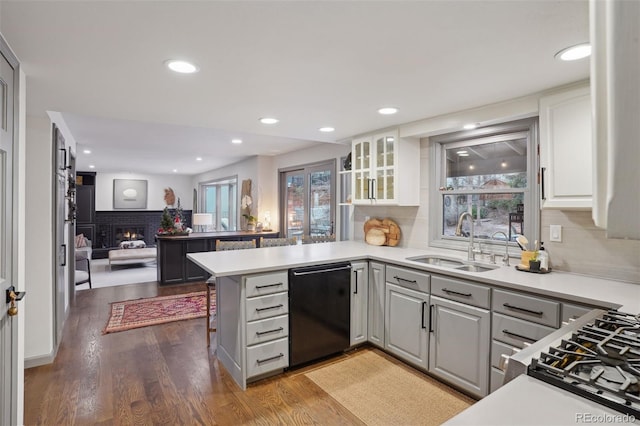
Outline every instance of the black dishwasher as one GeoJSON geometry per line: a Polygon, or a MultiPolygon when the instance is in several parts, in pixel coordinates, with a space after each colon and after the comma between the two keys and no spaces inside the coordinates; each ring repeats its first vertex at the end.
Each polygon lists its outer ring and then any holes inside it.
{"type": "Polygon", "coordinates": [[[338,263],[299,268],[289,270],[289,366],[296,366],[333,354],[346,350],[350,344],[350,294],[351,264],[347,262],[338,263]]]}

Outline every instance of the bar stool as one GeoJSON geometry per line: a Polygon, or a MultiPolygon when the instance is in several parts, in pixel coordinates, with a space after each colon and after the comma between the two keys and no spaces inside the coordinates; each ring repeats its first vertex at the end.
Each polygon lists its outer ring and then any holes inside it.
{"type": "Polygon", "coordinates": [[[280,246],[297,245],[297,237],[285,238],[267,238],[261,237],[259,245],[261,247],[275,247],[280,246]]]}
{"type": "MultiPolygon", "coordinates": [[[[206,293],[207,299],[206,303],[207,305],[207,313],[206,317],[207,325],[206,329],[207,339],[207,347],[210,347],[210,342],[211,340],[210,333],[215,332],[217,328],[211,326],[212,309],[211,308],[211,292],[215,290],[215,278],[211,277],[206,282],[207,289],[206,293]]],[[[216,251],[236,250],[256,248],[256,240],[244,241],[226,241],[216,240],[216,251]]],[[[217,303],[217,297],[216,299],[216,305],[217,303]]]]}

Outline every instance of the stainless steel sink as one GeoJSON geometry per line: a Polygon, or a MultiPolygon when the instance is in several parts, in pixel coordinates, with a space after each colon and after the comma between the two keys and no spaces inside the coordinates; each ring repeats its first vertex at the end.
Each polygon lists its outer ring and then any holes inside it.
{"type": "Polygon", "coordinates": [[[426,256],[407,257],[407,260],[424,263],[430,265],[437,266],[471,272],[485,272],[498,268],[492,266],[467,263],[461,260],[438,256],[436,255],[430,255],[426,256]]]}
{"type": "Polygon", "coordinates": [[[419,256],[415,257],[411,257],[406,259],[427,264],[437,266],[445,267],[449,267],[453,268],[464,265],[464,262],[459,260],[444,257],[436,256],[419,256]]]}
{"type": "Polygon", "coordinates": [[[496,267],[484,266],[471,264],[467,264],[462,266],[456,267],[454,269],[466,271],[471,272],[484,272],[496,269],[496,267]]]}

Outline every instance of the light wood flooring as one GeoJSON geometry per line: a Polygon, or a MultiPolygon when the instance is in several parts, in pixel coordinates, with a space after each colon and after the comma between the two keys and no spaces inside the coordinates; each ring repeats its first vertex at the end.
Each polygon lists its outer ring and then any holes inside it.
{"type": "MultiPolygon", "coordinates": [[[[304,372],[317,366],[289,371],[284,374],[252,384],[244,393],[219,364],[215,354],[216,342],[214,333],[211,348],[206,348],[205,319],[186,320],[105,335],[101,332],[108,318],[109,302],[203,290],[205,283],[160,287],[156,282],[79,291],[71,308],[55,363],[25,370],[25,425],[137,425],[158,424],[179,425],[232,425],[247,424],[268,425],[281,424],[362,425],[361,421],[305,376],[304,372]]],[[[387,357],[400,365],[400,361],[387,357]]]]}

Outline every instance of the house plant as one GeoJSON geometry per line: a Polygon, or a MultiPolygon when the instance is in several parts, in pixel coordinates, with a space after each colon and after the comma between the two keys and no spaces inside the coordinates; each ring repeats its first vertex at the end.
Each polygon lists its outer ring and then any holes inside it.
{"type": "Polygon", "coordinates": [[[246,227],[248,231],[252,232],[256,230],[256,226],[258,218],[257,217],[250,214],[243,214],[243,217],[246,219],[247,223],[246,227]]]}

